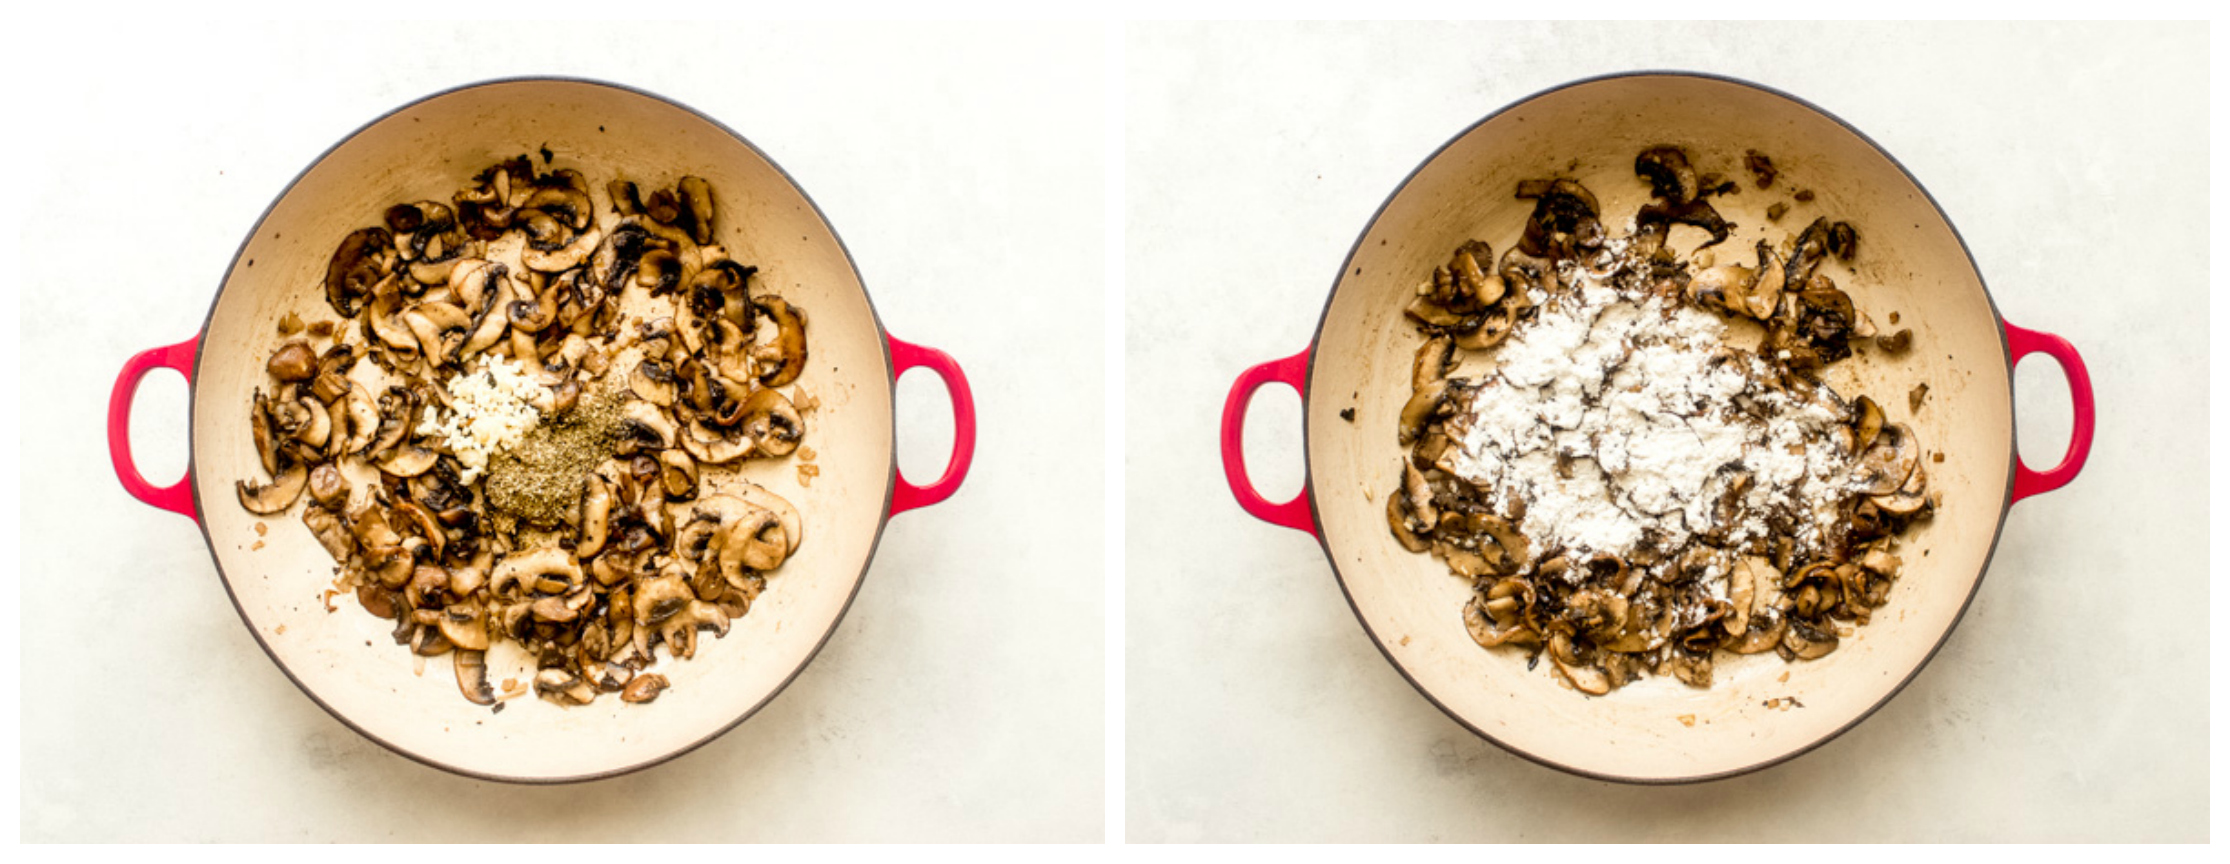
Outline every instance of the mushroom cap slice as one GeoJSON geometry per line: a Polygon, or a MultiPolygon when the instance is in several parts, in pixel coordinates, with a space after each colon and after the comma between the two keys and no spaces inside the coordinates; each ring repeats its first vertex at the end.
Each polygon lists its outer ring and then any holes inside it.
{"type": "Polygon", "coordinates": [[[757,298],[753,304],[776,324],[777,332],[771,351],[758,355],[761,360],[774,362],[774,366],[760,375],[759,382],[770,388],[784,386],[796,380],[803,371],[807,358],[805,313],[779,297],[770,295],[757,298]]]}
{"type": "Polygon", "coordinates": [[[379,470],[390,475],[407,478],[419,476],[432,468],[438,460],[439,454],[430,449],[414,446],[405,446],[377,463],[379,470]]]}
{"type": "Polygon", "coordinates": [[[325,282],[329,304],[344,317],[353,317],[361,308],[373,285],[391,274],[393,265],[392,236],[385,228],[372,227],[357,230],[346,236],[329,262],[325,282]]]}
{"type": "Polygon", "coordinates": [[[487,706],[495,704],[496,700],[492,689],[487,680],[484,648],[478,649],[457,650],[453,655],[454,672],[460,691],[466,699],[476,705],[487,706]]]}
{"type": "Polygon", "coordinates": [[[309,470],[305,464],[298,461],[290,465],[267,485],[251,485],[244,481],[236,481],[236,492],[243,508],[254,514],[268,515],[284,511],[298,499],[307,485],[309,470]]]}
{"type": "Polygon", "coordinates": [[[758,451],[774,456],[785,456],[796,450],[805,432],[804,420],[791,401],[778,390],[769,387],[756,390],[743,401],[740,430],[758,451]]]}
{"type": "Polygon", "coordinates": [[[745,481],[727,490],[727,494],[735,496],[745,502],[774,512],[780,521],[787,543],[787,552],[794,555],[803,541],[802,519],[796,507],[786,499],[755,483],[745,481]]]}

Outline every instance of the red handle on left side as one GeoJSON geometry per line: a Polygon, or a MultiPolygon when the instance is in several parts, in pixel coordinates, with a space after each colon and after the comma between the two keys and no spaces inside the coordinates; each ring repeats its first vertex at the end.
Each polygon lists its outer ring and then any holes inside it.
{"type": "Polygon", "coordinates": [[[191,372],[200,336],[196,336],[178,344],[146,350],[135,355],[127,361],[112,391],[108,414],[107,430],[112,459],[118,478],[129,493],[145,503],[198,520],[187,477],[168,487],[155,487],[140,474],[132,457],[129,435],[129,421],[133,397],[143,376],[157,368],[175,369],[186,377],[191,387],[191,372]]]}
{"type": "Polygon", "coordinates": [[[2061,367],[2069,382],[2074,416],[2068,451],[2058,466],[2042,471],[2036,471],[2029,468],[2016,450],[2015,456],[2016,472],[2012,496],[2013,502],[2058,489],[2074,479],[2086,463],[2093,439],[2095,423],[2095,401],[2087,368],[2072,344],[2058,335],[2025,329],[2002,321],[2012,361],[2016,366],[2024,356],[2033,353],[2043,353],[2055,359],[2061,367]]]}
{"type": "Polygon", "coordinates": [[[936,504],[950,497],[962,483],[971,465],[976,438],[976,420],[972,392],[964,375],[955,361],[943,351],[907,343],[886,334],[894,369],[893,382],[907,371],[917,367],[927,368],[943,379],[953,403],[954,417],[954,448],[943,475],[925,487],[908,483],[901,471],[897,475],[889,515],[936,504]]]}
{"type": "Polygon", "coordinates": [[[1269,502],[1253,487],[1245,465],[1243,431],[1247,407],[1256,391],[1270,383],[1286,383],[1304,396],[1308,361],[1313,346],[1292,356],[1256,365],[1243,372],[1231,387],[1223,412],[1220,429],[1220,447],[1228,486],[1244,512],[1266,522],[1319,536],[1308,499],[1309,493],[1305,480],[1303,491],[1292,500],[1281,503],[1269,502]]]}

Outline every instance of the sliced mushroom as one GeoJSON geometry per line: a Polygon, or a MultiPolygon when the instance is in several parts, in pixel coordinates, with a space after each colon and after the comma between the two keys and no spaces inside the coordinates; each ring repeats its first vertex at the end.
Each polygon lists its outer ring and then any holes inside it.
{"type": "Polygon", "coordinates": [[[565,550],[553,547],[514,553],[503,558],[494,567],[488,586],[491,593],[501,596],[514,596],[547,581],[556,581],[569,587],[583,585],[583,573],[576,557],[565,550]]]}
{"type": "Polygon", "coordinates": [[[344,452],[361,454],[366,452],[377,438],[382,426],[381,412],[368,391],[361,383],[349,382],[349,388],[344,397],[344,405],[350,431],[343,444],[344,452]]]}
{"type": "Polygon", "coordinates": [[[759,382],[770,388],[784,386],[796,380],[803,371],[807,358],[805,330],[806,324],[804,312],[779,297],[765,296],[753,301],[756,308],[768,316],[777,326],[777,334],[772,346],[763,353],[754,353],[758,360],[774,364],[771,369],[761,373],[759,382]]]}
{"type": "Polygon", "coordinates": [[[1436,415],[1440,413],[1451,389],[1448,382],[1442,381],[1416,391],[1405,404],[1400,413],[1399,442],[1405,445],[1412,443],[1422,434],[1427,423],[1436,415]]]}
{"type": "Polygon", "coordinates": [[[296,400],[309,419],[293,433],[293,438],[314,449],[323,449],[332,433],[333,426],[330,413],[322,403],[315,399],[306,397],[296,400]]]}
{"type": "Polygon", "coordinates": [[[251,433],[260,461],[267,473],[275,475],[279,473],[280,451],[279,446],[280,434],[275,430],[270,411],[271,404],[259,387],[254,392],[251,410],[251,433]]]}
{"type": "Polygon", "coordinates": [[[457,650],[453,656],[454,673],[460,691],[466,699],[476,705],[487,706],[495,704],[495,695],[487,679],[484,649],[457,650]]]}
{"type": "Polygon", "coordinates": [[[547,273],[560,273],[580,266],[595,250],[601,238],[601,231],[593,227],[572,234],[568,242],[546,249],[538,248],[532,241],[520,251],[520,262],[528,268],[547,273]]]}
{"type": "Polygon", "coordinates": [[[439,458],[439,454],[432,450],[416,446],[405,446],[378,462],[377,466],[381,472],[394,476],[407,478],[420,475],[433,468],[439,458]]]}
{"type": "Polygon", "coordinates": [[[796,449],[805,434],[804,420],[791,401],[779,391],[769,387],[756,390],[743,401],[740,432],[752,442],[757,451],[778,457],[788,455],[796,449]]]}
{"type": "Polygon", "coordinates": [[[699,244],[711,243],[714,202],[710,186],[703,178],[695,176],[684,176],[677,183],[677,198],[680,206],[674,224],[686,232],[699,244]]]}
{"type": "Polygon", "coordinates": [[[638,364],[629,379],[631,391],[642,400],[661,407],[671,407],[676,397],[677,380],[672,370],[665,363],[652,359],[645,359],[638,364]]]}
{"type": "Polygon", "coordinates": [[[243,508],[254,514],[267,515],[282,512],[293,504],[305,489],[309,473],[307,466],[299,462],[295,462],[287,467],[267,485],[251,485],[244,481],[236,481],[236,492],[243,508]]]}
{"type": "Polygon", "coordinates": [[[391,235],[383,228],[373,227],[358,230],[346,236],[329,262],[325,280],[328,301],[334,310],[345,317],[354,317],[362,307],[373,286],[390,275],[394,264],[391,235]]]}
{"type": "Polygon", "coordinates": [[[613,501],[612,490],[597,476],[588,476],[583,483],[584,490],[580,505],[579,537],[574,550],[575,556],[581,558],[593,557],[603,549],[608,536],[613,501]]]}
{"type": "Polygon", "coordinates": [[[587,705],[595,699],[596,689],[592,683],[577,673],[563,668],[551,668],[538,671],[533,682],[538,697],[563,705],[587,705]]]}
{"type": "Polygon", "coordinates": [[[1902,487],[1918,466],[1919,450],[1909,429],[1902,424],[1888,424],[1881,427],[1873,442],[1864,449],[1854,470],[1851,491],[1870,496],[1890,495],[1902,487]]]}
{"type": "Polygon", "coordinates": [[[404,312],[402,318],[418,342],[420,352],[437,368],[456,361],[461,350],[472,335],[473,320],[466,311],[450,303],[422,303],[404,312]]]}
{"type": "Polygon", "coordinates": [[[744,481],[729,488],[726,493],[741,499],[745,502],[774,512],[780,520],[787,543],[787,553],[794,554],[803,542],[802,520],[796,507],[786,499],[755,483],[744,481]]]}
{"type": "Polygon", "coordinates": [[[654,673],[635,676],[625,687],[621,695],[622,701],[632,704],[640,704],[652,702],[665,690],[670,686],[665,676],[654,673]]]}
{"type": "Polygon", "coordinates": [[[686,659],[693,658],[697,642],[696,633],[701,630],[714,630],[717,636],[725,636],[730,626],[729,618],[718,605],[691,599],[679,613],[672,616],[660,625],[659,634],[674,655],[686,659]]]}
{"type": "Polygon", "coordinates": [[[1816,628],[1802,620],[1791,620],[1780,644],[1794,659],[1813,660],[1826,656],[1838,647],[1839,639],[1832,629],[1816,628]]]}
{"type": "Polygon", "coordinates": [[[661,467],[660,485],[666,498],[684,501],[694,495],[698,480],[698,470],[694,459],[684,449],[668,449],[660,452],[658,458],[661,467]]]}

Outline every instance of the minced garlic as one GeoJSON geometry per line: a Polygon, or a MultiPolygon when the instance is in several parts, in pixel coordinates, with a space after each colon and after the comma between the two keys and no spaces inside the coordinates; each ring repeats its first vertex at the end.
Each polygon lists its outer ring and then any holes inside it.
{"type": "Polygon", "coordinates": [[[481,357],[477,369],[454,376],[445,384],[451,410],[447,413],[432,408],[415,431],[420,436],[437,436],[464,466],[458,482],[470,484],[481,474],[493,454],[515,444],[542,419],[535,403],[551,399],[551,392],[509,359],[481,357]]]}

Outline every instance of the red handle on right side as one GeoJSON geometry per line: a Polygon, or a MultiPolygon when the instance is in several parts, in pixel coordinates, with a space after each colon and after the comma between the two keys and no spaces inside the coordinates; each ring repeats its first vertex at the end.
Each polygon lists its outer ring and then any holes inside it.
{"type": "Polygon", "coordinates": [[[964,375],[951,356],[940,350],[910,344],[885,334],[893,363],[893,382],[907,371],[917,367],[928,368],[943,380],[952,399],[954,412],[954,448],[943,476],[926,486],[916,486],[906,480],[902,471],[897,473],[889,515],[935,504],[949,498],[962,483],[970,467],[976,440],[976,420],[972,392],[964,375]]]}
{"type": "Polygon", "coordinates": [[[2095,401],[2086,366],[2073,346],[2065,339],[2053,334],[2027,330],[2002,321],[2013,364],[2017,365],[2028,354],[2041,352],[2055,359],[2068,379],[2073,403],[2074,421],[2068,451],[2059,465],[2041,472],[2029,468],[2016,449],[2016,473],[2012,496],[2013,502],[2058,489],[2074,479],[2086,462],[2093,440],[2095,421],[2095,401]]]}
{"type": "Polygon", "coordinates": [[[1307,482],[1300,494],[1286,503],[1271,503],[1253,488],[1245,467],[1243,437],[1246,409],[1256,390],[1272,382],[1286,384],[1305,396],[1304,386],[1310,349],[1295,355],[1251,367],[1239,376],[1228,395],[1221,422],[1221,452],[1228,485],[1243,510],[1261,520],[1316,536],[1318,532],[1309,506],[1307,482]]]}
{"type": "Polygon", "coordinates": [[[191,387],[192,368],[200,336],[196,336],[178,344],[146,350],[136,354],[127,361],[112,390],[107,419],[107,434],[115,472],[127,492],[147,504],[198,520],[186,477],[169,487],[158,487],[147,481],[137,469],[132,456],[129,437],[129,420],[133,397],[143,377],[156,368],[172,368],[186,376],[191,387]]]}

